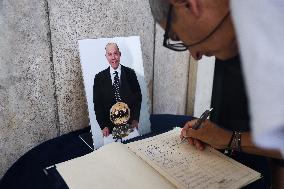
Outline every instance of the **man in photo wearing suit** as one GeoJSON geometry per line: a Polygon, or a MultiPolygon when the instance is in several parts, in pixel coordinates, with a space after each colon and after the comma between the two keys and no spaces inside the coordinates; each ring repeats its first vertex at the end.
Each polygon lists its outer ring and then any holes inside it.
{"type": "Polygon", "coordinates": [[[133,128],[138,128],[140,112],[142,97],[140,86],[138,82],[137,77],[134,70],[120,64],[121,53],[116,43],[108,43],[105,48],[106,52],[106,57],[110,66],[106,69],[96,74],[94,81],[93,90],[93,98],[94,108],[96,116],[97,121],[99,125],[102,130],[103,136],[108,136],[112,131],[115,126],[110,119],[110,110],[113,105],[117,102],[123,102],[127,104],[130,110],[130,118],[128,122],[133,128]]]}

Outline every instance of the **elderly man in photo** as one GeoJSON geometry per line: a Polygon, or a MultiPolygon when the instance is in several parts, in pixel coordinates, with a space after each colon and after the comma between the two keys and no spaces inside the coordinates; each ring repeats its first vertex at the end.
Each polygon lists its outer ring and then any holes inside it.
{"type": "Polygon", "coordinates": [[[108,136],[112,131],[115,126],[110,117],[110,110],[114,104],[118,102],[122,102],[127,104],[130,110],[130,117],[128,123],[134,128],[138,128],[140,112],[142,98],[140,86],[138,82],[137,77],[134,70],[120,64],[121,53],[116,43],[108,43],[105,48],[106,52],[105,56],[110,66],[106,69],[96,74],[94,81],[93,90],[93,98],[94,108],[96,116],[97,121],[99,125],[102,130],[103,136],[108,136]]]}

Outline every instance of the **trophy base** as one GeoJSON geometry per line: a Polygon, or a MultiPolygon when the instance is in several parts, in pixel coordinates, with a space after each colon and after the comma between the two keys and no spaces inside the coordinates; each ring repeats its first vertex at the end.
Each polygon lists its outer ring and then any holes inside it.
{"type": "Polygon", "coordinates": [[[121,139],[127,136],[132,132],[133,132],[133,128],[130,126],[132,125],[126,124],[122,125],[118,125],[113,128],[112,134],[114,139],[116,139],[116,141],[120,140],[118,139],[123,140],[121,139]]]}

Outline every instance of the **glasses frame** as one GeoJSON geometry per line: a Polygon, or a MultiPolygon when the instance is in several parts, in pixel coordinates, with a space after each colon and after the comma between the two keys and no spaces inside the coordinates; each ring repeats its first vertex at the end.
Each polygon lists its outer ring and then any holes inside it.
{"type": "Polygon", "coordinates": [[[173,5],[170,5],[169,8],[168,12],[166,25],[163,42],[163,46],[174,51],[185,51],[189,49],[191,47],[202,43],[212,36],[223,24],[230,14],[230,11],[227,12],[227,13],[222,19],[214,28],[214,29],[202,39],[198,41],[187,45],[181,42],[182,43],[170,43],[170,39],[169,34],[171,26],[172,17],[172,13],[173,5]]]}

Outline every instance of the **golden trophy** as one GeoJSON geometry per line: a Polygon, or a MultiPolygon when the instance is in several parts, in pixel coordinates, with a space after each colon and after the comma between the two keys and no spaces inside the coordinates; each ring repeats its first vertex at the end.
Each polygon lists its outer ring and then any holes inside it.
{"type": "Polygon", "coordinates": [[[122,102],[118,102],[112,106],[110,110],[110,119],[115,126],[114,127],[112,132],[113,138],[117,140],[120,139],[122,140],[122,138],[128,136],[133,130],[133,128],[127,123],[130,118],[130,109],[126,103],[122,102]]]}

